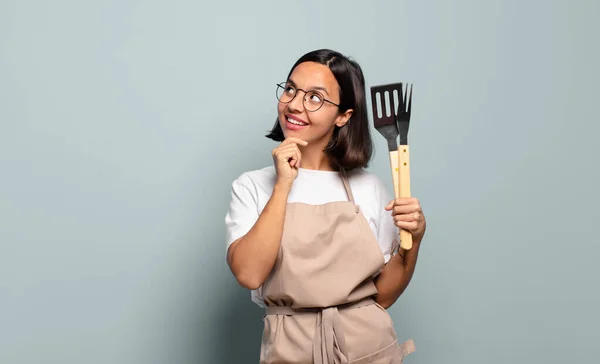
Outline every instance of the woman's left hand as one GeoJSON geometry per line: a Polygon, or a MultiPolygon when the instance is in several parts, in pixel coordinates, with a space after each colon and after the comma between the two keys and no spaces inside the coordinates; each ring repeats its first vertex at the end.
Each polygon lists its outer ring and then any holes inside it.
{"type": "Polygon", "coordinates": [[[426,221],[418,199],[413,197],[402,197],[391,201],[385,208],[388,211],[392,211],[392,215],[396,226],[410,232],[413,236],[413,241],[417,240],[420,242],[425,232],[426,226],[426,221]]]}

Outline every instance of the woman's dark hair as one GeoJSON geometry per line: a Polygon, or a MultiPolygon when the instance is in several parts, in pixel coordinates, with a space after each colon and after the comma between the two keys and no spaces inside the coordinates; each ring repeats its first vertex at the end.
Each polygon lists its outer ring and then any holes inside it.
{"type": "MultiPolygon", "coordinates": [[[[306,62],[313,62],[325,65],[330,69],[339,85],[339,96],[340,100],[339,113],[343,113],[349,109],[353,110],[350,120],[342,127],[336,126],[331,139],[324,151],[328,156],[335,167],[340,167],[348,170],[367,167],[373,152],[372,142],[368,123],[367,106],[365,92],[365,80],[361,69],[358,63],[335,51],[327,49],[321,49],[307,53],[297,60],[288,75],[288,79],[299,64],[306,62]]],[[[267,137],[279,142],[285,140],[278,118],[267,137]]]]}

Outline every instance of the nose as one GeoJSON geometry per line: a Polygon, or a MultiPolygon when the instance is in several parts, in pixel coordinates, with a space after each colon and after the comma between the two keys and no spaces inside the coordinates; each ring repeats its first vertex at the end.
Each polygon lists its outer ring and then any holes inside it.
{"type": "Polygon", "coordinates": [[[303,111],[304,107],[303,102],[305,95],[301,90],[298,90],[295,96],[292,100],[292,101],[288,103],[288,106],[289,110],[295,112],[299,112],[303,111]]]}

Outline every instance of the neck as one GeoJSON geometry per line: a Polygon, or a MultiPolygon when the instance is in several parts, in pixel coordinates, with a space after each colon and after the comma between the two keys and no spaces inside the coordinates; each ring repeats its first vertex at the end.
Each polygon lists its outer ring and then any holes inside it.
{"type": "Polygon", "coordinates": [[[313,148],[301,148],[302,157],[300,165],[300,168],[314,170],[335,171],[329,158],[321,149],[313,148]]]}

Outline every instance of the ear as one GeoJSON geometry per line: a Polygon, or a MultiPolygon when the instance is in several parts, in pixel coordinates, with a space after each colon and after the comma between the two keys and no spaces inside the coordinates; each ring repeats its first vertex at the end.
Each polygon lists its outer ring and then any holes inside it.
{"type": "Polygon", "coordinates": [[[344,112],[344,113],[340,115],[336,118],[335,125],[339,127],[342,127],[347,124],[353,112],[353,110],[351,109],[349,109],[344,112]]]}

